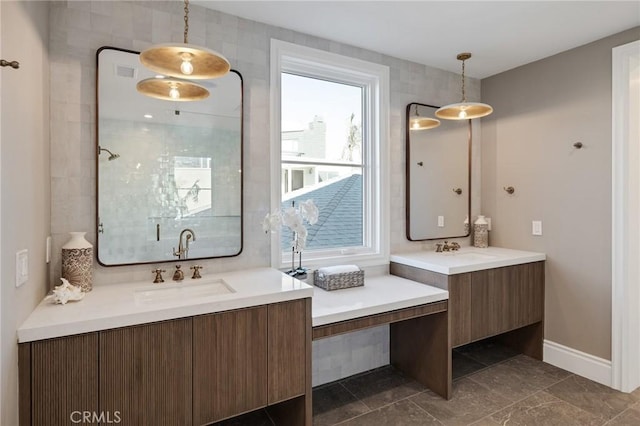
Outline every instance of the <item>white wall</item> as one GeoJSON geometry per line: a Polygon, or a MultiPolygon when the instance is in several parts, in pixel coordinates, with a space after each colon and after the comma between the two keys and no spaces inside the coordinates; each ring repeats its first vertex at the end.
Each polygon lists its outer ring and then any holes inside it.
{"type": "Polygon", "coordinates": [[[2,211],[1,216],[1,300],[2,326],[0,331],[1,365],[0,391],[2,404],[0,425],[18,425],[17,398],[17,347],[16,329],[44,296],[48,277],[48,269],[45,263],[45,241],[50,229],[49,114],[48,27],[49,4],[45,2],[11,2],[1,1],[1,38],[3,59],[18,60],[21,67],[17,70],[2,68],[0,72],[2,83],[0,130],[2,134],[0,189],[2,211]],[[27,248],[29,255],[29,280],[19,288],[15,288],[15,252],[27,248]]]}

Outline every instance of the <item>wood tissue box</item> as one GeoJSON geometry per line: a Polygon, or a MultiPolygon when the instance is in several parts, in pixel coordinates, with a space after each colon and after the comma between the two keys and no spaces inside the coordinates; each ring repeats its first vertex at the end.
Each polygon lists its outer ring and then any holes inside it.
{"type": "Polygon", "coordinates": [[[364,284],[364,271],[354,265],[342,265],[332,267],[320,268],[314,271],[314,285],[315,285],[325,290],[330,291],[354,287],[363,286],[364,284]]]}

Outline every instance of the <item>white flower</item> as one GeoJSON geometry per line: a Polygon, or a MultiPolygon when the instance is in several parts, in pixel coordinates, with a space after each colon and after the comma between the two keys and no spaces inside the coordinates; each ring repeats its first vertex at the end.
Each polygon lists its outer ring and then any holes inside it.
{"type": "Polygon", "coordinates": [[[275,232],[282,224],[282,218],[279,212],[272,213],[267,213],[263,221],[262,226],[264,233],[275,232]]]}
{"type": "Polygon", "coordinates": [[[303,225],[303,219],[297,209],[293,207],[289,207],[282,213],[282,220],[284,225],[288,226],[291,230],[295,231],[295,228],[298,228],[303,225]]]}
{"type": "Polygon", "coordinates": [[[317,207],[311,198],[307,201],[300,203],[300,207],[301,213],[303,218],[307,220],[310,225],[314,225],[318,220],[319,212],[317,207]]]}
{"type": "Polygon", "coordinates": [[[293,232],[293,239],[290,246],[297,252],[305,248],[308,234],[305,224],[305,220],[311,225],[317,223],[319,214],[318,209],[312,199],[299,203],[298,207],[291,206],[284,209],[281,213],[277,212],[267,214],[263,220],[263,229],[266,233],[273,232],[283,225],[287,226],[293,232]]]}

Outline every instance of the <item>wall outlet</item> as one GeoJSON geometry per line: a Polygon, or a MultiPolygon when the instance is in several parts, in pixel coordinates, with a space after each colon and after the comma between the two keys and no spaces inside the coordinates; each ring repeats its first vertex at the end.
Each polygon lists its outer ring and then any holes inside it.
{"type": "Polygon", "coordinates": [[[28,281],[28,250],[24,249],[16,252],[16,279],[15,284],[17,288],[22,285],[28,281]]]}
{"type": "Polygon", "coordinates": [[[536,236],[540,236],[543,235],[542,226],[542,221],[538,221],[534,220],[533,222],[532,220],[532,235],[536,236]]]}
{"type": "Polygon", "coordinates": [[[438,227],[444,227],[445,225],[445,220],[444,216],[438,216],[437,223],[438,221],[438,227]]]}

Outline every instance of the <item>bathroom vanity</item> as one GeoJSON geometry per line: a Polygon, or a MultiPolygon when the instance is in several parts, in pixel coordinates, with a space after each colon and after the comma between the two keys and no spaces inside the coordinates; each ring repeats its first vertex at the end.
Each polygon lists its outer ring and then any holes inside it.
{"type": "Polygon", "coordinates": [[[466,247],[460,250],[442,253],[421,251],[396,254],[391,256],[390,272],[395,275],[447,290],[449,294],[449,325],[452,348],[493,336],[499,335],[506,345],[535,358],[542,359],[544,308],[544,254],[493,247],[484,248],[466,247]]]}
{"type": "Polygon", "coordinates": [[[18,331],[20,364],[20,425],[66,425],[87,416],[101,419],[102,424],[113,422],[132,425],[204,425],[267,406],[278,424],[311,425],[311,287],[274,269],[262,268],[234,273],[220,274],[216,279],[187,281],[183,284],[163,284],[151,285],[136,283],[97,287],[81,301],[62,306],[43,301],[18,331]]]}

